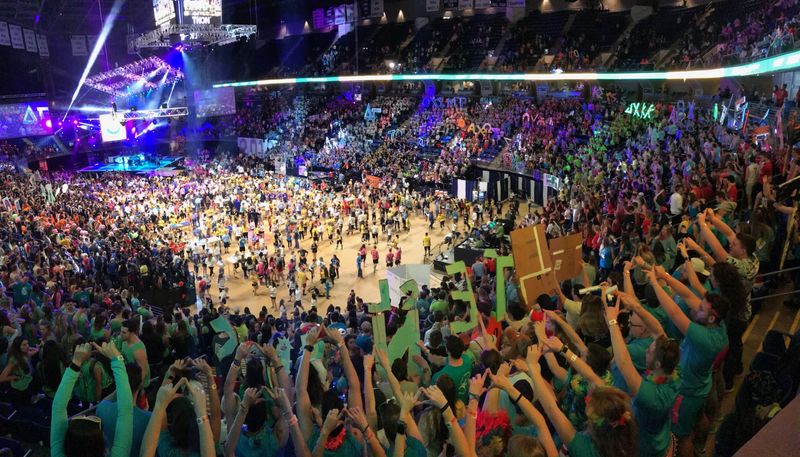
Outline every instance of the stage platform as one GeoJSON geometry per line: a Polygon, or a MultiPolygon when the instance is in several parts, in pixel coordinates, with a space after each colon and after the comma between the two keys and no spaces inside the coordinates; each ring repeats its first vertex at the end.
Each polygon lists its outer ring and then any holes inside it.
{"type": "Polygon", "coordinates": [[[183,169],[183,157],[160,157],[154,160],[145,159],[143,155],[137,155],[135,156],[119,156],[113,157],[105,163],[96,163],[79,170],[79,172],[86,173],[123,172],[138,174],[163,174],[168,175],[176,173],[183,169]]]}

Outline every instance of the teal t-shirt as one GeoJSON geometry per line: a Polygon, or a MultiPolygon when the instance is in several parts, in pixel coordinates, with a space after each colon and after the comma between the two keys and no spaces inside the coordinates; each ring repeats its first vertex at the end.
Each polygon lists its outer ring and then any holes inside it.
{"type": "MultiPolygon", "coordinates": [[[[345,434],[345,438],[342,444],[335,450],[331,450],[325,449],[323,453],[323,457],[341,457],[360,456],[363,452],[363,446],[348,430],[345,434]]],[[[307,443],[309,450],[313,452],[319,438],[320,432],[319,428],[315,427],[313,432],[307,443]]]]}
{"type": "Polygon", "coordinates": [[[28,301],[31,297],[32,289],[32,285],[29,283],[19,283],[13,286],[13,295],[14,305],[18,307],[22,305],[28,301]]]}
{"type": "Polygon", "coordinates": [[[435,374],[432,379],[432,383],[436,383],[439,377],[446,374],[455,383],[457,398],[465,404],[468,404],[468,385],[474,361],[471,353],[467,351],[462,354],[462,359],[463,363],[459,366],[446,365],[435,374]]]}
{"type": "MultiPolygon", "coordinates": [[[[427,451],[424,445],[418,440],[412,437],[408,436],[406,438],[406,449],[403,457],[427,457],[427,451]]],[[[394,456],[394,444],[388,448],[383,448],[386,452],[386,456],[394,456]]]]}
{"type": "MultiPolygon", "coordinates": [[[[102,429],[107,449],[110,449],[113,445],[116,430],[117,402],[105,400],[98,405],[96,414],[102,420],[102,429]]],[[[140,452],[140,448],[143,437],[152,413],[134,406],[133,411],[133,422],[131,450],[131,456],[138,456],[140,452]]]]}
{"type": "Polygon", "coordinates": [[[276,437],[271,429],[265,425],[258,432],[253,435],[249,436],[242,431],[235,452],[236,457],[253,457],[276,456],[280,448],[276,437]]]}
{"type": "MultiPolygon", "coordinates": [[[[635,368],[639,373],[643,373],[646,369],[646,354],[648,347],[653,343],[653,338],[650,337],[646,338],[637,338],[633,339],[626,345],[635,368]]],[[[625,392],[628,392],[628,386],[616,362],[612,362],[611,367],[611,371],[613,378],[613,386],[625,392]]]]}
{"type": "Polygon", "coordinates": [[[647,377],[643,379],[636,397],[633,401],[633,408],[639,429],[640,451],[640,457],[663,457],[671,442],[671,412],[680,390],[680,376],[672,376],[662,380],[657,380],[647,377]]]}
{"type": "Polygon", "coordinates": [[[570,457],[601,457],[590,437],[585,431],[580,433],[576,433],[568,446],[569,453],[570,457]]]}
{"type": "Polygon", "coordinates": [[[187,453],[173,446],[171,436],[168,430],[162,430],[159,437],[157,448],[157,455],[160,457],[200,457],[200,453],[197,451],[191,451],[187,453]]]}
{"type": "Polygon", "coordinates": [[[706,397],[711,389],[712,377],[712,366],[717,356],[728,344],[727,332],[724,323],[718,326],[706,327],[691,321],[685,337],[681,345],[681,354],[680,367],[682,379],[682,386],[680,391],[684,396],[701,397],[706,397]]]}

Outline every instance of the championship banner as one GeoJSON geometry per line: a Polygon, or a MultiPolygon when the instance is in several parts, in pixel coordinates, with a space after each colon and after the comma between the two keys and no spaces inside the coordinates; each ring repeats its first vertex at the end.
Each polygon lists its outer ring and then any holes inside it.
{"type": "Polygon", "coordinates": [[[378,177],[373,175],[369,175],[365,177],[367,184],[374,188],[380,188],[381,186],[381,178],[378,177]]]}
{"type": "Polygon", "coordinates": [[[13,48],[18,49],[25,49],[24,40],[21,26],[10,24],[9,27],[11,41],[13,48]]]}
{"type": "Polygon", "coordinates": [[[474,4],[473,0],[459,0],[458,3],[458,8],[461,10],[465,10],[471,8],[473,8],[474,4]]]}
{"type": "Polygon", "coordinates": [[[441,0],[426,0],[426,12],[435,12],[440,10],[441,8],[441,0]]]}
{"type": "Polygon", "coordinates": [[[550,273],[553,267],[545,234],[545,227],[543,223],[514,230],[510,234],[514,263],[523,298],[527,304],[532,305],[540,294],[548,294],[552,287],[552,282],[550,273]]]}
{"type": "Polygon", "coordinates": [[[459,0],[442,0],[444,10],[448,10],[455,9],[458,7],[459,0]]]}
{"type": "Polygon", "coordinates": [[[84,56],[88,55],[86,39],[86,35],[72,35],[70,38],[73,56],[84,56]]]}
{"type": "Polygon", "coordinates": [[[237,137],[237,145],[240,151],[249,156],[261,156],[265,153],[267,149],[266,140],[255,138],[237,137]]]}
{"type": "Polygon", "coordinates": [[[8,23],[6,22],[0,21],[0,45],[5,46],[11,46],[11,41],[9,32],[8,23]]]}
{"type": "Polygon", "coordinates": [[[23,29],[23,33],[26,51],[34,53],[38,53],[38,49],[36,41],[36,36],[33,30],[29,29],[23,29]]]}
{"type": "Polygon", "coordinates": [[[474,8],[477,9],[485,9],[491,7],[491,1],[489,0],[474,0],[474,8]]]}
{"type": "Polygon", "coordinates": [[[565,236],[554,239],[550,241],[550,250],[553,260],[553,267],[558,281],[565,281],[576,277],[581,274],[582,247],[582,237],[579,232],[574,234],[565,236]]]}
{"type": "Polygon", "coordinates": [[[38,49],[41,57],[50,57],[46,36],[41,34],[36,35],[38,49]]]}

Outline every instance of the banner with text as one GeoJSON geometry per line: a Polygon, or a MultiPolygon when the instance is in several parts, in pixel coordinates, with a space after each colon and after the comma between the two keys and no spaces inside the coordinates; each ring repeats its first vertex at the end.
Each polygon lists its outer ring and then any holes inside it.
{"type": "Polygon", "coordinates": [[[8,23],[0,21],[0,45],[7,46],[11,46],[11,41],[9,32],[8,23]]]}
{"type": "Polygon", "coordinates": [[[262,156],[267,150],[267,141],[263,139],[255,138],[237,137],[237,145],[240,151],[249,156],[262,156]]]}
{"type": "Polygon", "coordinates": [[[10,24],[9,27],[10,34],[12,46],[16,49],[25,49],[24,40],[21,26],[10,24]]]}
{"type": "Polygon", "coordinates": [[[440,10],[441,6],[441,0],[426,0],[426,12],[435,12],[440,10]]]}
{"type": "Polygon", "coordinates": [[[23,29],[24,40],[25,42],[25,47],[28,52],[37,53],[38,49],[36,41],[36,36],[33,30],[29,29],[23,29]]]}
{"type": "Polygon", "coordinates": [[[461,10],[470,9],[468,8],[473,8],[474,4],[473,0],[459,0],[458,3],[458,8],[461,10]]]}
{"type": "Polygon", "coordinates": [[[50,57],[46,36],[41,34],[36,35],[39,53],[41,57],[50,57]]]}
{"type": "Polygon", "coordinates": [[[86,39],[86,35],[72,35],[70,39],[73,56],[87,56],[88,54],[86,39]]]}

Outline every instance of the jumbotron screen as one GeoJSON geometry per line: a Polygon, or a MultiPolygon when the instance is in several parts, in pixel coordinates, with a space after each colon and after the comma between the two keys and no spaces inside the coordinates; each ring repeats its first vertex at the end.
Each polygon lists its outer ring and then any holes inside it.
{"type": "Polygon", "coordinates": [[[156,27],[161,27],[169,25],[172,22],[176,20],[175,8],[173,0],[153,0],[153,7],[156,27]]]}
{"type": "Polygon", "coordinates": [[[204,24],[217,23],[221,20],[222,10],[221,0],[183,0],[183,14],[185,23],[198,24],[204,24]]]}
{"type": "Polygon", "coordinates": [[[0,105],[0,139],[6,139],[37,136],[51,135],[53,132],[48,103],[43,101],[25,103],[0,105]]]}
{"type": "Polygon", "coordinates": [[[236,103],[234,90],[231,88],[220,88],[218,89],[211,89],[195,91],[194,95],[197,113],[197,117],[209,117],[236,114],[236,103]]]}

